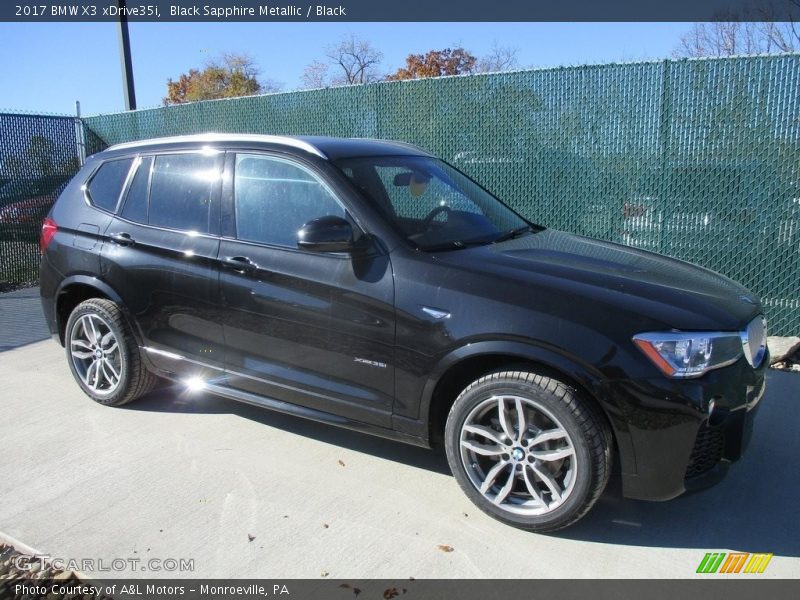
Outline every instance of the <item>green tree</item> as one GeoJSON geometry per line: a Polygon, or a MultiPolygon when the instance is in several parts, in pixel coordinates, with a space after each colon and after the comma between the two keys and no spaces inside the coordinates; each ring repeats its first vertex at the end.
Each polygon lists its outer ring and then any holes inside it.
{"type": "Polygon", "coordinates": [[[406,59],[406,66],[400,68],[393,74],[387,76],[387,80],[404,80],[467,74],[475,72],[478,59],[464,48],[446,49],[440,50],[432,50],[424,54],[410,54],[406,59]]]}
{"type": "Polygon", "coordinates": [[[220,59],[209,61],[203,70],[191,69],[176,80],[170,78],[167,83],[167,95],[162,101],[166,105],[206,100],[247,96],[279,90],[281,86],[271,81],[259,81],[258,77],[259,71],[251,59],[247,56],[235,54],[224,54],[220,59]]]}

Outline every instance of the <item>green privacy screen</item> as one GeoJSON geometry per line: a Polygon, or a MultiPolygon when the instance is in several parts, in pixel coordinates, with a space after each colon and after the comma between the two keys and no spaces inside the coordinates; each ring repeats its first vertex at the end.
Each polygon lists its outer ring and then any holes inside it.
{"type": "Polygon", "coordinates": [[[741,282],[763,297],[773,334],[800,334],[800,54],[769,57],[673,61],[576,67],[385,83],[206,102],[88,118],[85,124],[105,143],[206,131],[322,135],[395,139],[414,143],[458,166],[532,220],[548,226],[658,252],[706,266],[741,282]]]}

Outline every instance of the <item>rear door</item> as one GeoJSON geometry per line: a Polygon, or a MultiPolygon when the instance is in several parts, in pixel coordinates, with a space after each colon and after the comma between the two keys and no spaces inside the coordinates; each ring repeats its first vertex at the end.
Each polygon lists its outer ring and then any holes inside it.
{"type": "Polygon", "coordinates": [[[225,313],[226,360],[230,385],[238,389],[332,413],[358,421],[388,426],[391,420],[394,379],[394,336],[393,279],[388,256],[378,251],[355,257],[346,253],[320,253],[297,249],[297,232],[308,220],[333,215],[354,220],[335,188],[314,169],[291,158],[263,153],[230,154],[227,168],[234,171],[223,205],[224,234],[220,248],[220,281],[225,313]]]}
{"type": "Polygon", "coordinates": [[[224,153],[205,152],[180,152],[139,156],[120,209],[106,230],[102,254],[103,278],[119,293],[139,328],[150,359],[156,366],[172,372],[198,373],[194,363],[210,364],[221,369],[223,365],[223,334],[219,311],[219,273],[216,261],[219,248],[219,197],[224,153]]]}

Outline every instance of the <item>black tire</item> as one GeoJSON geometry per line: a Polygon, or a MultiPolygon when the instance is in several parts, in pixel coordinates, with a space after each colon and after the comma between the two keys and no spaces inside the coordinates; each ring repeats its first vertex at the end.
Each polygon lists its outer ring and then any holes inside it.
{"type": "Polygon", "coordinates": [[[159,383],[159,378],[146,369],[142,361],[139,348],[130,325],[117,304],[107,299],[93,298],[80,303],[70,314],[65,331],[65,346],[69,366],[73,376],[83,391],[96,402],[109,406],[120,406],[139,398],[153,389],[159,383]],[[89,350],[77,345],[84,336],[81,318],[93,317],[92,322],[99,323],[113,334],[119,350],[118,355],[114,354],[114,372],[118,371],[117,385],[113,387],[109,383],[105,389],[99,388],[95,389],[83,380],[86,372],[83,368],[86,362],[92,362],[92,358],[86,359],[74,358],[72,349],[89,350]]]}
{"type": "MultiPolygon", "coordinates": [[[[604,415],[573,388],[555,379],[529,371],[507,370],[492,373],[478,379],[462,391],[451,408],[445,430],[445,447],[451,471],[462,489],[474,504],[491,516],[509,525],[536,532],[552,532],[569,526],[584,516],[603,492],[610,476],[612,436],[604,415]],[[525,434],[520,434],[516,443],[504,433],[508,429],[490,424],[500,420],[499,398],[504,398],[501,403],[512,408],[506,412],[506,423],[511,424],[508,415],[516,416],[521,406],[525,434]],[[558,432],[559,440],[546,441],[530,446],[526,445],[544,430],[558,432]],[[477,485],[490,479],[499,483],[487,489],[485,496],[477,485]],[[545,471],[556,488],[557,495],[536,472],[545,471]],[[550,461],[560,452],[572,453],[556,462],[544,462],[537,457],[550,461]],[[481,433],[463,429],[468,418],[472,427],[479,425],[481,433]],[[477,446],[482,451],[492,451],[491,457],[472,451],[477,446]],[[487,432],[498,437],[499,443],[484,437],[487,432]],[[509,490],[499,504],[495,504],[506,489],[507,484],[509,490]],[[560,489],[558,477],[569,484],[560,489]],[[530,486],[540,495],[536,498],[529,492],[530,486]],[[513,450],[499,455],[498,451],[509,448],[513,450]],[[493,478],[491,466],[499,469],[493,478]],[[529,514],[541,510],[543,514],[529,514]],[[559,471],[549,472],[555,466],[559,471]]],[[[518,426],[511,433],[520,431],[518,426]]]]}

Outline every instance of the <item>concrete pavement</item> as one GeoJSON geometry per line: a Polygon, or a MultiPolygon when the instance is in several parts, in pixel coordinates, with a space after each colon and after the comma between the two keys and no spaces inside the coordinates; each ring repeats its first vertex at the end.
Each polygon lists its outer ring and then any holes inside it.
{"type": "Polygon", "coordinates": [[[0,352],[8,350],[41,340],[47,339],[50,335],[43,316],[38,287],[20,289],[12,292],[0,294],[0,352]]]}

